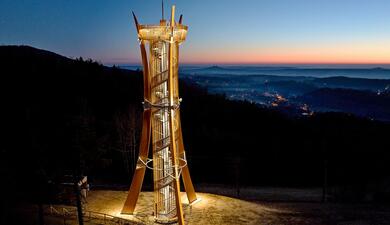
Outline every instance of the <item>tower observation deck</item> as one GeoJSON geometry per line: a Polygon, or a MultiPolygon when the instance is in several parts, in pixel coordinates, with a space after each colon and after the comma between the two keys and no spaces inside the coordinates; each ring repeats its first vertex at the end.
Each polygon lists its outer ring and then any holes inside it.
{"type": "Polygon", "coordinates": [[[126,214],[133,214],[141,187],[146,168],[153,169],[154,193],[154,215],[157,222],[164,223],[177,222],[184,225],[184,218],[180,195],[180,176],[182,177],[186,193],[190,203],[194,203],[197,199],[190,176],[184,149],[180,119],[180,100],[178,90],[178,68],[179,46],[186,38],[188,27],[182,24],[182,15],[179,22],[175,22],[175,6],[173,6],[170,23],[162,18],[159,25],[140,25],[133,12],[139,40],[143,66],[144,86],[144,103],[143,122],[138,161],[128,196],[122,210],[126,214]],[[152,146],[152,158],[148,158],[150,142],[152,146]]]}

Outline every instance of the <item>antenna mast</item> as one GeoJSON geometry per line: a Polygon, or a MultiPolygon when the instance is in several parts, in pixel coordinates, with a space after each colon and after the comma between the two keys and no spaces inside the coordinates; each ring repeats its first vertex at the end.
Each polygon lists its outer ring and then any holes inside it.
{"type": "Polygon", "coordinates": [[[164,20],[164,1],[162,0],[162,20],[164,20]]]}

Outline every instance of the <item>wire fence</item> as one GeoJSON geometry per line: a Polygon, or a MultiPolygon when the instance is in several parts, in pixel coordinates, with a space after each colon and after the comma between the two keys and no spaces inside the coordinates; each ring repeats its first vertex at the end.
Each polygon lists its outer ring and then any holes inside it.
{"type": "MultiPolygon", "coordinates": [[[[118,217],[103,213],[85,210],[83,210],[83,219],[87,222],[93,224],[108,224],[131,225],[138,225],[142,223],[118,217]]],[[[72,207],[60,207],[50,205],[47,213],[53,216],[59,217],[63,218],[63,224],[70,224],[70,221],[77,220],[77,209],[72,207]]]]}

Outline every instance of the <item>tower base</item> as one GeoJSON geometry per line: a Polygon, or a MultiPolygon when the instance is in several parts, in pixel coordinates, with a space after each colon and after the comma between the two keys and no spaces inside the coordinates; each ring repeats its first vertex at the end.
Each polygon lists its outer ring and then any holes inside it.
{"type": "Polygon", "coordinates": [[[155,217],[154,220],[156,223],[163,224],[173,224],[178,222],[178,217],[170,218],[168,218],[164,219],[155,217]]]}

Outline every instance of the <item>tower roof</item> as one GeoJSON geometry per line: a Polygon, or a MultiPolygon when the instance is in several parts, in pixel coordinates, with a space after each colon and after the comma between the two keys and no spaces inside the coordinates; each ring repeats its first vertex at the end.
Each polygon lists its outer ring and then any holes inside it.
{"type": "MultiPolygon", "coordinates": [[[[139,25],[139,38],[143,40],[164,40],[168,41],[170,40],[171,28],[170,26],[162,25],[139,25]]],[[[176,42],[181,42],[185,40],[188,28],[187,26],[179,24],[175,24],[173,28],[173,40],[176,42]]]]}
{"type": "Polygon", "coordinates": [[[169,24],[164,18],[164,14],[163,3],[162,4],[162,18],[159,25],[143,25],[139,24],[134,12],[133,13],[134,20],[137,28],[138,35],[141,40],[152,41],[162,40],[167,41],[171,41],[171,36],[173,33],[173,42],[182,42],[185,40],[188,28],[188,27],[182,24],[182,15],[180,15],[179,23],[176,23],[174,19],[175,15],[175,7],[176,6],[172,5],[171,20],[169,24]]]}

